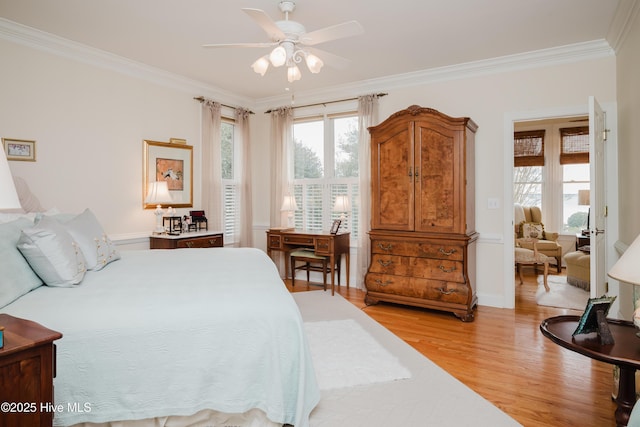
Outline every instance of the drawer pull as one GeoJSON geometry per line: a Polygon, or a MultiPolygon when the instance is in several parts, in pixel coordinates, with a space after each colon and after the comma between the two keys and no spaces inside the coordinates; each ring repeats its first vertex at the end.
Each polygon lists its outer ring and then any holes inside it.
{"type": "Polygon", "coordinates": [[[387,285],[392,284],[392,282],[391,280],[387,280],[383,282],[382,280],[378,279],[376,279],[375,282],[378,285],[383,287],[385,286],[389,286],[387,285]]]}
{"type": "Polygon", "coordinates": [[[214,245],[216,244],[217,240],[218,239],[210,239],[209,242],[209,244],[213,246],[214,245]]]}
{"type": "Polygon", "coordinates": [[[385,251],[389,251],[393,248],[393,244],[391,243],[390,243],[387,245],[386,246],[381,243],[378,243],[377,246],[381,249],[385,251]]]}
{"type": "Polygon", "coordinates": [[[383,267],[387,267],[393,264],[393,261],[390,260],[386,261],[382,260],[378,260],[378,263],[383,267]]]}
{"type": "Polygon", "coordinates": [[[444,295],[450,295],[458,291],[455,290],[457,289],[446,290],[448,289],[442,288],[437,288],[438,291],[444,295]]]}
{"type": "Polygon", "coordinates": [[[438,267],[441,271],[446,273],[450,273],[456,270],[456,268],[455,266],[451,268],[448,269],[443,266],[444,265],[439,265],[438,267]]]}
{"type": "Polygon", "coordinates": [[[186,241],[185,243],[187,247],[192,248],[193,246],[193,242],[191,241],[186,241]]]}
{"type": "Polygon", "coordinates": [[[457,250],[456,249],[452,249],[448,251],[446,251],[442,248],[439,248],[439,253],[440,253],[446,256],[449,256],[457,252],[457,250]]]}

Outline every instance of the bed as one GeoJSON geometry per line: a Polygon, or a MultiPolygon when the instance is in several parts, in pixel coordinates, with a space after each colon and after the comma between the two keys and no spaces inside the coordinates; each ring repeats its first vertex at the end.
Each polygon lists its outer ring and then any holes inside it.
{"type": "MultiPolygon", "coordinates": [[[[0,308],[0,312],[32,320],[64,334],[57,342],[57,375],[54,381],[56,403],[89,404],[90,411],[55,413],[54,425],[59,426],[127,420],[134,426],[136,420],[155,420],[153,425],[165,425],[167,418],[193,423],[194,413],[199,419],[226,414],[242,414],[280,425],[306,426],[320,396],[300,313],[292,297],[285,287],[272,261],[260,249],[228,248],[117,251],[111,247],[102,255],[112,258],[92,269],[86,268],[79,283],[59,285],[38,285],[0,308]]],[[[6,230],[19,228],[22,240],[30,217],[0,223],[0,254],[8,255],[16,232],[6,230]]],[[[69,219],[55,218],[61,224],[68,224],[69,219]]]]}

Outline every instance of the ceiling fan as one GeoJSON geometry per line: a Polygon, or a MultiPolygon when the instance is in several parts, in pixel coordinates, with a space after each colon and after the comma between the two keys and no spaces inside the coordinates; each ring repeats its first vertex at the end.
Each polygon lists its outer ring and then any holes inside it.
{"type": "Polygon", "coordinates": [[[329,64],[338,68],[345,67],[348,62],[345,58],[310,47],[329,41],[359,35],[364,32],[362,26],[354,20],[308,32],[302,24],[289,19],[289,15],[295,8],[295,2],[290,0],[284,0],[279,3],[279,8],[286,18],[275,22],[262,10],[250,8],[241,9],[258,24],[269,36],[271,42],[244,43],[206,44],[202,47],[213,48],[242,47],[247,48],[275,47],[270,53],[261,57],[252,64],[253,71],[263,76],[271,63],[274,67],[287,66],[288,81],[292,82],[301,78],[300,69],[296,66],[304,59],[309,70],[313,73],[319,73],[324,63],[320,56],[329,64]]]}

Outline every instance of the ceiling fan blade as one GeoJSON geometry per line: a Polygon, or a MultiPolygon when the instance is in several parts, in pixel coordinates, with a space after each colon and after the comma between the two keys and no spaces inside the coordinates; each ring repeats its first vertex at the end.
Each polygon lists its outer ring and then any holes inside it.
{"type": "Polygon", "coordinates": [[[281,40],[285,38],[285,35],[282,31],[276,24],[263,10],[250,8],[242,8],[242,10],[252,18],[267,34],[271,40],[281,40]]]}
{"type": "Polygon", "coordinates": [[[360,23],[356,21],[349,21],[344,23],[335,25],[307,33],[303,35],[301,40],[303,44],[311,46],[333,40],[343,38],[359,35],[364,33],[364,30],[360,23]]]}
{"type": "Polygon", "coordinates": [[[350,65],[351,61],[343,57],[330,53],[326,51],[315,48],[308,48],[307,50],[317,56],[327,65],[333,68],[340,69],[346,68],[350,65]]]}
{"type": "Polygon", "coordinates": [[[209,48],[226,48],[231,47],[250,48],[254,48],[271,47],[277,44],[273,42],[267,42],[263,43],[236,43],[214,44],[208,44],[202,45],[202,47],[209,48]]]}

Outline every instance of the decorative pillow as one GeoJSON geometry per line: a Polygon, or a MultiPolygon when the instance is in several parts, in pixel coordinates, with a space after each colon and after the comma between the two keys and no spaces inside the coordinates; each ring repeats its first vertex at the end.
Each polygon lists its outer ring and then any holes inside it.
{"type": "Polygon", "coordinates": [[[4,210],[0,212],[0,223],[6,223],[15,221],[23,218],[29,220],[33,226],[36,217],[36,213],[29,213],[9,212],[4,210]]]}
{"type": "Polygon", "coordinates": [[[23,229],[17,244],[18,248],[38,276],[49,286],[67,287],[80,283],[84,276],[86,269],[83,255],[78,246],[71,236],[59,222],[44,216],[35,226],[23,229]]]}
{"type": "Polygon", "coordinates": [[[42,285],[42,281],[35,273],[16,247],[18,241],[23,228],[31,227],[33,224],[30,220],[24,218],[11,222],[0,224],[0,271],[2,276],[0,280],[0,308],[5,306],[21,296],[42,285]]]}
{"type": "Polygon", "coordinates": [[[526,222],[520,222],[520,237],[527,238],[544,239],[544,226],[542,223],[526,222]]]}
{"type": "Polygon", "coordinates": [[[85,211],[65,223],[64,226],[78,244],[85,258],[87,269],[96,271],[104,268],[107,264],[120,258],[120,255],[115,245],[104,232],[100,224],[91,210],[87,209],[85,211]]]}

